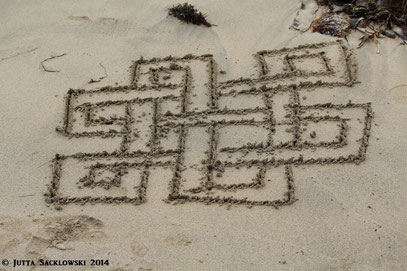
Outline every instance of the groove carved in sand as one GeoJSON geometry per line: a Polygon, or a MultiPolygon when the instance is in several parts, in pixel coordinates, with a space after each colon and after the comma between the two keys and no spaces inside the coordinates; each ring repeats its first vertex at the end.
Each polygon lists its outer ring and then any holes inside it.
{"type": "Polygon", "coordinates": [[[300,165],[351,163],[358,164],[365,160],[371,124],[372,112],[370,103],[360,104],[351,103],[302,105],[299,92],[346,86],[351,88],[356,82],[355,70],[349,53],[341,41],[333,42],[307,45],[279,50],[258,52],[254,57],[258,60],[259,74],[256,78],[244,78],[218,83],[216,62],[211,55],[158,58],[136,61],[132,69],[132,81],[130,85],[117,87],[107,87],[94,90],[69,90],[66,98],[64,124],[56,130],[63,135],[72,138],[86,137],[91,142],[93,138],[121,138],[114,152],[104,151],[55,156],[52,180],[46,195],[47,202],[59,205],[74,203],[131,203],[137,205],[147,201],[150,172],[158,168],[172,168],[173,178],[166,180],[170,187],[166,201],[176,203],[197,202],[225,204],[260,205],[277,207],[295,202],[293,167],[300,165]],[[68,185],[72,188],[65,190],[61,188],[68,185]]]}

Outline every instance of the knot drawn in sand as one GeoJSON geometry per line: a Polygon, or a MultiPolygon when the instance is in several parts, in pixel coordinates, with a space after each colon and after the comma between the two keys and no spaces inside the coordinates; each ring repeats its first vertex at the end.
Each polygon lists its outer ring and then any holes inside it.
{"type": "Polygon", "coordinates": [[[197,202],[226,204],[261,205],[277,207],[295,202],[293,166],[318,164],[322,166],[343,163],[358,164],[365,160],[371,124],[372,112],[370,103],[358,104],[350,102],[342,104],[316,103],[305,98],[304,94],[316,91],[325,91],[337,87],[352,87],[356,82],[354,65],[347,49],[340,41],[335,41],[270,51],[262,51],[255,54],[259,68],[259,75],[255,78],[244,78],[223,82],[217,80],[218,69],[212,55],[158,58],[136,61],[132,69],[133,73],[131,85],[101,88],[94,90],[69,90],[66,98],[64,124],[56,130],[74,141],[83,138],[90,143],[97,138],[105,138],[107,144],[119,139],[115,151],[100,150],[96,152],[67,155],[56,154],[52,180],[46,195],[47,201],[58,206],[71,203],[132,203],[136,205],[145,203],[149,196],[149,178],[154,170],[172,169],[172,177],[166,178],[160,177],[163,186],[169,185],[166,202],[180,203],[197,202]]]}

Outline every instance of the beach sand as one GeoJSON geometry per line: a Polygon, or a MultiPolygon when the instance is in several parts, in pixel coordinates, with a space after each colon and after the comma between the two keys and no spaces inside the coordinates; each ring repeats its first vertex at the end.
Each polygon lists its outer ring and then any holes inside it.
{"type": "Polygon", "coordinates": [[[211,28],[182,23],[166,14],[175,1],[0,1],[0,183],[0,257],[11,262],[0,270],[337,270],[407,270],[406,164],[407,142],[407,48],[397,39],[384,38],[356,49],[361,33],[351,33],[347,41],[309,31],[301,32],[291,28],[302,1],[189,1],[215,25],[211,28]],[[59,260],[87,260],[87,266],[65,267],[40,267],[38,259],[59,260]],[[14,260],[35,260],[37,265],[12,268],[14,260]],[[92,258],[102,260],[103,266],[90,266],[92,258]]]}

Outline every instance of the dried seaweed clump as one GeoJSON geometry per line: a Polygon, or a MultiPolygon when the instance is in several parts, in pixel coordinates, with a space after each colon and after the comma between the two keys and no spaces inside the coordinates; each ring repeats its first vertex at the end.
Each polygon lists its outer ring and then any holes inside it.
{"type": "MultiPolygon", "coordinates": [[[[350,28],[355,29],[363,33],[359,47],[363,45],[368,40],[375,40],[375,41],[383,35],[392,38],[398,36],[403,40],[402,44],[407,44],[407,0],[317,0],[318,4],[328,6],[330,10],[328,14],[340,14],[349,18],[352,26],[350,28]]],[[[330,35],[329,33],[319,32],[330,35]]],[[[323,23],[321,20],[320,24],[323,23]]]]}
{"type": "Polygon", "coordinates": [[[193,24],[198,25],[203,25],[209,27],[213,26],[206,20],[206,15],[203,14],[196,9],[195,9],[193,5],[186,3],[182,4],[179,4],[169,8],[168,14],[184,22],[193,24]]]}

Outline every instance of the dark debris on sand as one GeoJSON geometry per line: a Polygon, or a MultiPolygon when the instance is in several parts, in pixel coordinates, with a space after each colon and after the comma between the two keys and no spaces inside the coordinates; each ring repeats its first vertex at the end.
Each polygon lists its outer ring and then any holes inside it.
{"type": "Polygon", "coordinates": [[[206,20],[206,15],[198,11],[193,5],[186,3],[182,4],[178,4],[170,8],[169,7],[168,13],[169,15],[174,17],[186,23],[189,23],[197,25],[203,25],[209,27],[213,26],[206,20]]]}
{"type": "Polygon", "coordinates": [[[403,40],[403,44],[407,44],[407,0],[317,0],[319,5],[325,5],[330,8],[330,12],[324,14],[313,24],[313,30],[318,31],[323,34],[331,35],[341,37],[345,37],[349,29],[355,29],[364,33],[364,35],[361,39],[360,48],[367,40],[374,40],[383,36],[387,36],[391,38],[398,36],[403,40]]]}

